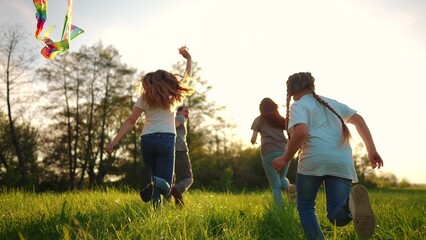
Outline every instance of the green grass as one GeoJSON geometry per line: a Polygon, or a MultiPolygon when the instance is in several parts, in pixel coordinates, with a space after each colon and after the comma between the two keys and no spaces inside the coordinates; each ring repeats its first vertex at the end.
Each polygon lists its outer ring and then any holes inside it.
{"type": "MultiPolygon", "coordinates": [[[[273,207],[271,192],[267,190],[258,192],[232,193],[216,193],[196,190],[192,190],[184,194],[186,205],[181,209],[173,204],[163,205],[161,211],[153,210],[152,206],[141,201],[137,192],[131,191],[124,192],[112,189],[101,191],[89,191],[39,194],[19,191],[0,192],[0,239],[239,239],[304,239],[295,204],[285,204],[280,210],[273,207]]],[[[370,197],[377,220],[377,227],[373,239],[426,239],[425,213],[426,190],[370,190],[370,197]]],[[[352,224],[336,228],[326,220],[324,192],[320,191],[317,203],[317,211],[320,222],[327,239],[357,239],[352,224]]]]}

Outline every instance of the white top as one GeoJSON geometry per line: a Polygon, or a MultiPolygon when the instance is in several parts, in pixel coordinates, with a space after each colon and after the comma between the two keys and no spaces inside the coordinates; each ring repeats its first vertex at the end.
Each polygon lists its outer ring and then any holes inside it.
{"type": "MultiPolygon", "coordinates": [[[[305,175],[322,176],[328,175],[351,179],[353,183],[358,181],[352,157],[352,150],[349,142],[341,145],[340,142],[342,131],[341,123],[337,116],[324,106],[317,101],[311,94],[307,94],[291,105],[289,126],[290,134],[292,133],[296,124],[303,123],[307,125],[308,131],[308,138],[301,148],[301,153],[299,158],[298,173],[305,175]]],[[[319,96],[326,102],[342,117],[345,122],[357,112],[342,103],[332,99],[319,96]]]]}
{"type": "Polygon", "coordinates": [[[175,133],[175,122],[174,113],[171,109],[155,108],[150,108],[146,102],[142,101],[141,97],[138,98],[135,104],[135,107],[141,108],[145,114],[145,120],[143,128],[141,135],[144,135],[152,133],[175,133]]]}

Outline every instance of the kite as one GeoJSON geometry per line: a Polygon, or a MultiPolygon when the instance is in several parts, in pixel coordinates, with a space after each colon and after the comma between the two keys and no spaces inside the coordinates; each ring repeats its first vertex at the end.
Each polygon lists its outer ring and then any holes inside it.
{"type": "Polygon", "coordinates": [[[45,58],[49,59],[53,59],[57,55],[62,53],[68,50],[70,45],[70,41],[76,37],[84,32],[84,30],[78,27],[71,24],[72,14],[72,0],[68,0],[68,9],[67,13],[65,17],[64,24],[61,37],[61,41],[54,42],[54,41],[48,37],[55,26],[50,26],[45,32],[43,37],[39,37],[42,31],[47,18],[47,0],[33,0],[34,5],[36,9],[37,28],[35,34],[36,39],[40,41],[44,46],[41,51],[41,53],[45,58]]]}

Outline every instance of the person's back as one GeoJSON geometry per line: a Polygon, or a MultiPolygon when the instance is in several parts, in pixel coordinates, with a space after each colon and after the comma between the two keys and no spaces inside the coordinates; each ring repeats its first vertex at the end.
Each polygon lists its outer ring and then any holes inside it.
{"type": "Polygon", "coordinates": [[[144,135],[158,132],[162,132],[175,133],[174,122],[174,114],[171,109],[157,108],[152,108],[148,106],[146,102],[145,102],[139,97],[136,102],[134,106],[141,108],[145,114],[145,120],[143,128],[141,135],[144,135]]]}
{"type": "Polygon", "coordinates": [[[265,155],[273,151],[284,151],[286,142],[286,139],[284,133],[284,129],[282,128],[275,127],[271,126],[267,123],[265,119],[262,119],[262,117],[260,114],[254,121],[252,125],[252,130],[257,130],[259,133],[261,137],[261,155],[265,155]]]}
{"type": "Polygon", "coordinates": [[[251,128],[253,131],[251,140],[252,144],[256,143],[258,132],[261,136],[261,153],[262,163],[264,170],[272,189],[272,193],[275,204],[279,207],[283,204],[282,190],[286,190],[289,201],[294,201],[296,194],[295,187],[286,177],[288,171],[289,165],[282,169],[278,172],[273,169],[272,164],[272,160],[278,156],[282,156],[285,150],[287,140],[283,132],[286,125],[286,120],[278,113],[278,106],[271,98],[263,98],[259,106],[260,116],[256,117],[252,124],[251,128]]]}
{"type": "Polygon", "coordinates": [[[286,102],[287,110],[286,119],[288,123],[287,130],[290,135],[287,149],[284,156],[274,159],[272,164],[275,170],[279,171],[287,165],[298,150],[302,150],[299,160],[299,164],[296,176],[297,192],[297,207],[300,219],[305,235],[309,239],[325,239],[318,221],[315,207],[317,195],[321,186],[325,186],[327,219],[336,226],[345,226],[353,220],[356,232],[361,239],[367,239],[373,235],[375,227],[375,217],[369,201],[367,189],[361,185],[352,186],[350,182],[356,182],[357,178],[352,159],[351,150],[349,143],[350,133],[346,122],[353,124],[363,140],[367,148],[370,165],[374,168],[383,166],[383,161],[377,152],[370,132],[363,118],[352,109],[330,98],[321,97],[315,93],[315,78],[308,72],[300,72],[290,76],[287,81],[287,97],[286,102]],[[290,107],[290,99],[293,98],[294,102],[290,107]]]}
{"type": "MultiPolygon", "coordinates": [[[[357,177],[353,163],[351,146],[347,143],[341,144],[341,139],[342,131],[340,119],[333,113],[316,100],[311,94],[307,94],[300,99],[294,102],[291,107],[291,116],[289,126],[302,122],[307,124],[308,137],[305,142],[301,147],[301,151],[299,159],[298,172],[302,174],[319,176],[330,175],[351,179],[356,183],[357,177]]],[[[321,96],[320,98],[329,104],[344,120],[348,120],[356,111],[335,100],[321,96]]]]}
{"type": "MultiPolygon", "coordinates": [[[[145,123],[141,135],[141,149],[142,159],[145,165],[142,169],[140,191],[139,191],[141,199],[145,202],[152,201],[154,208],[161,206],[161,195],[166,195],[170,193],[173,175],[175,148],[175,125],[173,113],[171,109],[177,104],[181,103],[185,97],[192,93],[193,89],[177,79],[176,75],[160,69],[154,72],[150,72],[143,76],[138,83],[138,88],[140,96],[135,104],[131,114],[122,125],[116,136],[107,146],[105,150],[110,155],[118,143],[134,126],[142,114],[145,113],[145,123]]],[[[186,47],[179,48],[179,53],[187,60],[187,64],[184,76],[190,76],[191,72],[191,57],[186,47]]]]}

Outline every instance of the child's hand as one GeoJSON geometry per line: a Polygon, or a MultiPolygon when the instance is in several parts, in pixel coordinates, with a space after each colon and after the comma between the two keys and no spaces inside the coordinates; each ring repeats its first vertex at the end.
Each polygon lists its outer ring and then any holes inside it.
{"type": "Polygon", "coordinates": [[[105,150],[108,155],[109,156],[110,156],[112,152],[113,152],[116,147],[116,144],[112,142],[110,143],[106,146],[105,150]]]}
{"type": "Polygon", "coordinates": [[[368,158],[371,166],[374,170],[377,166],[379,170],[382,166],[383,168],[383,161],[380,155],[375,151],[371,152],[368,152],[368,158]]]}
{"type": "Polygon", "coordinates": [[[184,58],[188,60],[191,59],[191,56],[188,51],[189,50],[186,46],[186,45],[181,47],[177,50],[179,50],[179,54],[181,54],[184,58]]]}
{"type": "Polygon", "coordinates": [[[277,173],[281,171],[287,164],[287,162],[285,161],[283,156],[279,157],[278,157],[273,160],[272,163],[273,168],[275,169],[277,173]]]}

